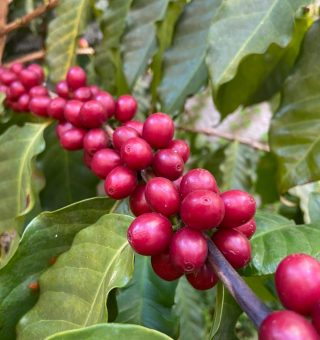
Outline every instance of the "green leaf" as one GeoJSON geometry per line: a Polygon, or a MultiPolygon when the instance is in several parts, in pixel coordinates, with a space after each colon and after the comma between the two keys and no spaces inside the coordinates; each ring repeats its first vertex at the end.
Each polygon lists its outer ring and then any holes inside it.
{"type": "Polygon", "coordinates": [[[157,331],[142,327],[137,325],[119,324],[114,324],[100,324],[89,327],[83,329],[64,332],[56,334],[47,338],[47,340],[79,340],[77,339],[95,340],[99,339],[104,340],[125,339],[136,340],[167,340],[172,339],[167,336],[157,331]]]}
{"type": "MultiPolygon", "coordinates": [[[[220,87],[231,80],[235,77],[241,61],[246,57],[253,54],[264,54],[272,43],[284,49],[290,42],[294,28],[294,17],[295,13],[299,7],[311,2],[307,0],[231,0],[229,1],[224,1],[217,15],[215,16],[211,26],[208,40],[209,46],[207,57],[207,64],[209,69],[213,91],[215,94],[219,93],[220,87]]],[[[230,111],[230,106],[221,111],[223,115],[230,111]]],[[[257,71],[250,71],[254,77],[257,71]]],[[[243,86],[242,82],[240,86],[240,92],[243,86]]]]}
{"type": "Polygon", "coordinates": [[[309,197],[309,202],[308,206],[309,210],[309,214],[311,222],[311,223],[320,222],[320,217],[319,213],[320,209],[320,193],[318,192],[312,192],[309,197]]]}
{"type": "Polygon", "coordinates": [[[94,61],[95,69],[101,85],[113,94],[124,92],[127,87],[126,82],[122,73],[122,66],[120,46],[120,40],[124,32],[126,24],[126,20],[132,1],[133,0],[108,0],[108,9],[104,12],[100,21],[100,28],[103,34],[103,38],[98,47],[97,45],[94,61]]]}
{"type": "Polygon", "coordinates": [[[219,329],[222,319],[223,308],[224,296],[224,288],[223,284],[219,281],[216,290],[217,290],[216,294],[216,298],[214,312],[214,317],[210,332],[210,339],[212,339],[219,329]]]}
{"type": "Polygon", "coordinates": [[[21,230],[23,219],[21,217],[28,213],[34,205],[35,201],[34,187],[32,181],[32,175],[34,166],[33,159],[38,154],[44,149],[45,145],[43,138],[43,133],[49,122],[45,122],[41,124],[34,124],[26,123],[23,127],[13,126],[8,129],[5,133],[0,136],[0,157],[1,161],[0,174],[1,195],[0,204],[0,212],[1,218],[0,229],[0,233],[6,230],[13,229],[21,230]]]}
{"type": "Polygon", "coordinates": [[[84,164],[82,151],[68,151],[62,148],[56,135],[54,126],[52,126],[45,132],[45,138],[47,147],[45,152],[40,157],[39,162],[46,179],[46,185],[40,196],[43,209],[50,210],[54,210],[83,199],[96,196],[96,186],[99,181],[84,164]]]}
{"type": "Polygon", "coordinates": [[[115,322],[137,324],[160,331],[174,337],[176,331],[176,320],[172,310],[177,282],[168,282],[161,279],[154,273],[150,263],[150,258],[145,256],[135,255],[135,269],[133,278],[129,285],[120,291],[117,300],[119,313],[115,322]]]}
{"type": "Polygon", "coordinates": [[[57,16],[49,23],[48,33],[46,43],[47,50],[46,56],[46,60],[49,66],[49,70],[50,78],[53,82],[57,82],[65,77],[68,70],[75,62],[77,44],[79,36],[82,34],[86,24],[88,15],[90,12],[90,1],[86,0],[60,0],[55,12],[57,16]]]}
{"type": "Polygon", "coordinates": [[[207,47],[207,40],[210,24],[220,5],[221,0],[204,0],[200,1],[192,1],[186,5],[176,27],[172,46],[166,51],[164,60],[163,77],[159,89],[159,95],[163,105],[162,110],[166,112],[174,113],[180,109],[188,96],[198,91],[200,87],[206,83],[208,76],[207,69],[205,63],[205,55],[207,47]]]}
{"type": "Polygon", "coordinates": [[[128,16],[128,26],[122,39],[123,51],[123,63],[124,71],[129,87],[132,88],[139,76],[141,76],[146,69],[150,59],[154,54],[157,47],[156,26],[156,22],[161,21],[164,17],[169,0],[134,0],[128,16]]]}
{"type": "Polygon", "coordinates": [[[244,275],[248,276],[273,274],[280,261],[289,254],[302,252],[318,258],[320,257],[320,230],[319,226],[315,224],[305,225],[294,225],[294,222],[275,214],[265,213],[260,212],[256,214],[257,230],[251,240],[252,252],[253,257],[251,262],[243,271],[244,275]]]}
{"type": "Polygon", "coordinates": [[[313,20],[308,17],[295,20],[293,36],[289,44],[284,48],[275,44],[270,45],[266,51],[262,54],[252,54],[247,56],[241,60],[234,78],[222,84],[214,94],[215,103],[219,111],[224,115],[232,112],[241,105],[248,106],[271,98],[275,93],[279,91],[292,68],[297,58],[304,35],[313,20]]]}
{"type": "Polygon", "coordinates": [[[133,271],[133,253],[127,241],[127,228],[133,218],[125,215],[110,214],[102,217],[94,224],[80,231],[75,237],[70,250],[60,255],[55,264],[40,277],[40,295],[37,304],[20,320],[17,329],[19,339],[43,339],[60,331],[81,328],[108,321],[108,313],[106,309],[106,298],[111,290],[116,287],[124,287],[129,281],[133,271]]]}
{"type": "Polygon", "coordinates": [[[95,198],[77,203],[53,212],[43,212],[28,225],[24,232],[17,251],[6,266],[0,270],[0,338],[4,340],[10,340],[15,338],[15,327],[20,318],[36,303],[38,296],[37,292],[32,292],[28,287],[29,283],[38,280],[39,276],[49,267],[53,258],[68,250],[72,243],[74,236],[81,230],[96,222],[100,217],[108,212],[114,204],[113,200],[106,198],[95,198]]]}
{"type": "Polygon", "coordinates": [[[228,145],[224,152],[225,156],[224,161],[220,164],[220,168],[222,175],[222,183],[221,190],[223,191],[233,189],[237,189],[241,190],[250,191],[252,188],[255,178],[255,170],[258,157],[258,153],[253,149],[238,142],[233,142],[228,145]]]}
{"type": "Polygon", "coordinates": [[[320,70],[315,66],[318,62],[320,47],[320,21],[315,22],[306,35],[301,54],[293,73],[286,82],[284,87],[281,107],[272,122],[270,134],[270,140],[272,151],[274,151],[278,158],[280,167],[279,176],[279,185],[281,192],[285,192],[291,187],[320,179],[320,161],[318,156],[320,151],[320,139],[318,131],[320,124],[319,114],[320,106],[320,84],[318,80],[320,76],[320,70]]]}

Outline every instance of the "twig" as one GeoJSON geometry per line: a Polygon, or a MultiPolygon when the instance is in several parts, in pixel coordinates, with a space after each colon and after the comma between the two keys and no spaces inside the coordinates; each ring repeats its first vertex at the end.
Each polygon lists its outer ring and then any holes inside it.
{"type": "Polygon", "coordinates": [[[212,136],[221,138],[232,141],[237,141],[242,144],[247,145],[255,149],[263,151],[270,151],[270,149],[268,145],[260,142],[254,141],[250,139],[241,137],[238,137],[232,134],[227,132],[223,132],[215,129],[201,128],[194,128],[183,126],[177,126],[176,128],[183,131],[198,133],[204,134],[208,136],[212,136]]]}
{"type": "Polygon", "coordinates": [[[248,316],[252,321],[257,328],[258,328],[266,317],[271,311],[253,292],[248,286],[245,282],[229,263],[211,240],[208,240],[209,255],[208,258],[210,264],[213,268],[219,278],[234,298],[241,308],[248,316]]]}
{"type": "MultiPolygon", "coordinates": [[[[2,28],[0,30],[0,37],[5,35],[12,31],[17,29],[29,23],[29,22],[45,13],[49,10],[53,8],[58,5],[59,0],[48,0],[48,2],[44,4],[39,6],[33,11],[6,25],[2,28]]],[[[6,2],[6,0],[1,0],[1,2],[6,2]]]]}
{"type": "MultiPolygon", "coordinates": [[[[0,30],[3,30],[6,26],[7,17],[9,4],[8,0],[1,0],[0,3],[0,30]]],[[[3,54],[6,40],[6,39],[5,35],[4,37],[0,37],[0,65],[1,63],[3,54]]]]}

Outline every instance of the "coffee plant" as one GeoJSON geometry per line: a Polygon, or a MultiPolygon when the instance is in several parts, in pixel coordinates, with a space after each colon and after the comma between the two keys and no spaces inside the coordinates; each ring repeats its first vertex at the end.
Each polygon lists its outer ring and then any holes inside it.
{"type": "Polygon", "coordinates": [[[320,3],[308,0],[1,0],[0,5],[0,285],[0,340],[127,339],[320,340],[320,119],[320,3]]]}

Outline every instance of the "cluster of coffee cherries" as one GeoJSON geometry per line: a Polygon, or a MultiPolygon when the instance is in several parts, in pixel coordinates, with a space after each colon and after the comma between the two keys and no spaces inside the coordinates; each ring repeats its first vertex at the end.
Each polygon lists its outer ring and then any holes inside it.
{"type": "Polygon", "coordinates": [[[124,95],[115,100],[110,94],[94,85],[88,85],[85,71],[77,66],[70,68],[65,79],[56,84],[55,93],[50,93],[44,84],[44,71],[39,65],[33,64],[26,67],[21,64],[14,64],[8,69],[0,68],[0,90],[6,93],[6,105],[19,112],[30,112],[38,116],[50,117],[58,121],[56,131],[62,147],[70,151],[84,149],[84,163],[100,178],[104,180],[105,193],[113,199],[122,199],[129,197],[131,211],[136,217],[128,230],[128,240],[133,249],[139,254],[151,257],[152,266],[156,274],[166,281],[174,280],[185,274],[187,279],[194,288],[202,290],[212,288],[219,280],[207,261],[208,253],[207,241],[210,237],[233,267],[238,269],[247,265],[251,258],[251,249],[249,240],[256,228],[254,218],[256,205],[252,196],[245,192],[237,190],[232,190],[220,193],[214,176],[206,169],[193,169],[184,174],[184,166],[190,155],[189,146],[184,140],[174,139],[174,124],[171,118],[163,113],[152,113],[143,123],[133,119],[137,110],[137,102],[131,95],[124,95]]]}
{"type": "Polygon", "coordinates": [[[263,322],[260,328],[259,335],[260,340],[280,339],[297,340],[303,339],[314,340],[320,340],[320,262],[316,259],[306,254],[292,254],[282,260],[276,270],[275,277],[275,286],[282,305],[288,310],[284,310],[271,313],[263,322]],[[305,318],[310,316],[312,324],[305,318]]]}

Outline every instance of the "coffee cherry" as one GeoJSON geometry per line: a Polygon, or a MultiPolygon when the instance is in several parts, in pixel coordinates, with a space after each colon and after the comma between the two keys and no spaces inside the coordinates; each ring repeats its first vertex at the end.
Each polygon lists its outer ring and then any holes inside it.
{"type": "Polygon", "coordinates": [[[143,123],[139,121],[133,120],[131,120],[126,122],[122,125],[128,127],[135,129],[138,132],[139,136],[142,136],[143,127],[143,123]]]}
{"type": "Polygon", "coordinates": [[[170,255],[172,262],[177,269],[187,273],[193,272],[201,268],[204,264],[207,258],[208,250],[207,242],[205,238],[202,233],[196,230],[191,229],[187,227],[184,227],[176,232],[172,238],[170,246],[170,255]]]}
{"type": "Polygon", "coordinates": [[[128,229],[127,237],[130,244],[133,249],[139,254],[149,256],[160,254],[168,248],[173,233],[171,224],[169,220],[165,217],[157,213],[145,213],[145,214],[138,216],[131,224],[128,229]]]}
{"type": "Polygon", "coordinates": [[[132,212],[135,216],[139,216],[145,213],[152,212],[152,211],[147,202],[145,196],[145,189],[146,185],[144,184],[139,184],[131,195],[129,200],[130,208],[132,212]]]}
{"type": "Polygon", "coordinates": [[[136,112],[137,108],[137,103],[136,101],[132,96],[128,95],[124,95],[119,97],[116,103],[115,116],[116,119],[121,122],[125,122],[131,120],[134,116],[136,112]]]}
{"type": "Polygon", "coordinates": [[[246,192],[238,190],[230,190],[221,194],[221,197],[224,202],[225,208],[225,215],[223,220],[220,226],[224,228],[234,228],[242,225],[252,219],[255,213],[256,208],[256,204],[254,199],[251,195],[246,192]]]}
{"type": "Polygon", "coordinates": [[[33,71],[36,75],[37,73],[38,78],[40,83],[43,83],[45,78],[44,72],[42,67],[40,65],[36,64],[32,63],[34,64],[30,64],[27,68],[27,69],[33,71]]]}
{"type": "Polygon", "coordinates": [[[4,71],[0,73],[0,80],[1,84],[8,86],[13,82],[17,80],[18,80],[17,75],[15,73],[8,70],[4,70],[4,71]]]}
{"type": "Polygon", "coordinates": [[[93,96],[95,97],[100,91],[99,87],[95,85],[90,85],[89,87],[93,96]]]}
{"type": "Polygon", "coordinates": [[[97,100],[104,108],[108,117],[109,118],[110,118],[114,115],[116,107],[116,103],[112,95],[107,92],[103,91],[99,91],[95,96],[95,100],[97,100]]]}
{"type": "Polygon", "coordinates": [[[111,171],[107,176],[104,185],[106,194],[110,197],[116,199],[122,199],[127,197],[131,195],[137,185],[137,178],[136,173],[132,170],[126,167],[122,166],[118,166],[111,171]]]}
{"type": "Polygon", "coordinates": [[[154,271],[158,276],[164,280],[168,281],[172,281],[177,279],[183,275],[183,272],[179,271],[178,269],[174,267],[171,261],[169,252],[165,252],[157,255],[152,256],[151,259],[151,264],[154,271]]]}
{"type": "Polygon", "coordinates": [[[213,234],[212,239],[215,244],[222,253],[227,260],[235,269],[239,269],[244,267],[250,262],[251,258],[251,248],[250,243],[246,237],[241,233],[235,230],[231,229],[227,230],[223,229],[224,230],[219,230],[213,234]]]}
{"type": "Polygon", "coordinates": [[[310,256],[305,254],[292,254],[283,259],[277,267],[275,275],[275,283],[278,294],[283,306],[301,314],[307,315],[311,313],[314,303],[320,300],[320,264],[317,260],[310,256]]]}
{"type": "Polygon", "coordinates": [[[49,104],[47,108],[47,111],[48,115],[54,119],[61,121],[64,120],[64,111],[66,103],[66,100],[60,97],[56,97],[56,98],[51,99],[49,104]]]}
{"type": "Polygon", "coordinates": [[[174,124],[172,120],[168,115],[161,113],[154,113],[148,117],[144,123],[142,137],[154,148],[166,148],[172,139],[174,134],[174,124]]]}
{"type": "Polygon", "coordinates": [[[207,190],[198,190],[188,194],[183,200],[181,206],[180,213],[182,221],[189,227],[200,230],[210,229],[218,226],[222,219],[224,215],[224,206],[223,202],[219,196],[215,193],[211,191],[207,190]]]}
{"type": "Polygon", "coordinates": [[[99,177],[103,179],[105,179],[110,172],[115,168],[122,164],[119,154],[115,151],[111,149],[106,148],[104,149],[98,150],[93,156],[91,162],[91,168],[94,173],[99,177]]]}
{"type": "Polygon", "coordinates": [[[81,106],[80,115],[81,121],[83,126],[89,128],[97,128],[101,126],[107,119],[108,118],[106,112],[104,108],[98,101],[94,100],[90,100],[90,101],[84,103],[82,107],[81,106]]]}
{"type": "Polygon", "coordinates": [[[318,334],[320,334],[320,300],[316,302],[313,307],[311,316],[312,318],[312,323],[316,330],[317,330],[318,334]]]}
{"type": "Polygon", "coordinates": [[[75,100],[70,100],[66,102],[64,110],[64,115],[65,119],[74,125],[78,127],[82,127],[82,123],[80,115],[80,111],[82,107],[83,103],[81,101],[75,100]]]}
{"type": "Polygon", "coordinates": [[[113,145],[115,149],[120,150],[123,144],[130,139],[136,137],[138,137],[138,132],[132,128],[123,126],[119,126],[121,127],[116,128],[113,134],[113,145]]]}
{"type": "Polygon", "coordinates": [[[13,81],[7,89],[6,95],[9,100],[16,100],[24,94],[26,94],[26,90],[25,88],[20,81],[13,81]]]}
{"type": "Polygon", "coordinates": [[[259,340],[319,340],[319,336],[317,335],[316,331],[308,321],[300,315],[296,313],[291,311],[284,310],[282,311],[277,311],[270,314],[266,317],[260,327],[259,332],[259,340]]]}
{"type": "Polygon", "coordinates": [[[68,122],[59,122],[61,123],[57,124],[56,129],[56,133],[58,138],[60,139],[62,134],[67,131],[75,127],[70,123],[68,122]]]}
{"type": "Polygon", "coordinates": [[[21,71],[19,75],[19,79],[26,89],[30,89],[33,87],[41,84],[41,80],[35,72],[31,70],[25,69],[21,71]]]}
{"type": "Polygon", "coordinates": [[[92,155],[99,150],[107,147],[109,143],[109,138],[105,130],[104,130],[100,128],[89,130],[86,134],[83,145],[86,152],[92,155]]]}
{"type": "Polygon", "coordinates": [[[180,177],[174,181],[173,182],[173,183],[177,189],[179,193],[180,191],[180,185],[182,180],[182,176],[180,177]]]}
{"type": "Polygon", "coordinates": [[[77,150],[82,149],[83,143],[83,139],[85,135],[86,131],[80,128],[74,127],[70,129],[69,129],[61,134],[60,137],[60,142],[62,147],[67,150],[77,150]]]}
{"type": "Polygon", "coordinates": [[[154,172],[157,176],[161,176],[167,178],[171,180],[175,180],[181,176],[183,172],[184,168],[184,163],[182,159],[179,154],[170,149],[164,149],[160,150],[155,154],[152,166],[154,172]]]}
{"type": "Polygon", "coordinates": [[[18,100],[18,111],[22,112],[26,112],[29,111],[29,107],[30,97],[28,94],[23,94],[18,100]]]}
{"type": "Polygon", "coordinates": [[[81,87],[75,90],[73,94],[73,99],[78,100],[82,102],[84,102],[88,101],[92,99],[92,93],[90,89],[91,88],[84,86],[86,87],[81,87]]]}
{"type": "Polygon", "coordinates": [[[155,177],[148,182],[146,186],[145,193],[146,200],[151,208],[155,211],[160,213],[166,216],[170,216],[174,214],[178,213],[180,204],[179,194],[173,183],[169,180],[165,178],[159,177],[155,177]]]}
{"type": "Polygon", "coordinates": [[[32,97],[29,103],[29,110],[36,115],[41,116],[47,116],[47,109],[51,99],[48,97],[43,96],[43,97],[32,97]]]}
{"type": "Polygon", "coordinates": [[[11,71],[18,75],[24,68],[24,67],[22,63],[15,63],[11,65],[9,69],[11,71]]]}
{"type": "Polygon", "coordinates": [[[37,85],[39,86],[32,87],[29,92],[29,94],[31,97],[42,96],[48,96],[49,94],[49,93],[46,87],[45,87],[41,85],[37,85]]]}
{"type": "Polygon", "coordinates": [[[136,137],[128,140],[122,144],[121,149],[121,159],[126,163],[128,167],[134,170],[141,170],[146,168],[151,164],[153,159],[153,155],[152,150],[149,144],[141,138],[136,137]]]}
{"type": "Polygon", "coordinates": [[[86,85],[86,74],[84,70],[80,67],[78,66],[74,66],[69,69],[69,70],[66,77],[67,84],[70,89],[75,90],[86,85]]]}
{"type": "Polygon", "coordinates": [[[81,37],[78,42],[78,47],[84,49],[89,47],[89,44],[87,40],[83,37],[81,37]]]}
{"type": "Polygon", "coordinates": [[[176,139],[178,140],[172,140],[168,145],[168,149],[170,149],[178,153],[185,163],[188,159],[190,155],[190,149],[188,144],[183,140],[176,139]]]}
{"type": "Polygon", "coordinates": [[[210,289],[216,285],[219,279],[218,278],[208,263],[205,263],[199,270],[193,273],[187,274],[186,277],[188,281],[195,289],[200,290],[205,290],[210,289]]]}
{"type": "Polygon", "coordinates": [[[183,198],[191,192],[198,190],[209,190],[219,194],[219,190],[215,179],[213,175],[208,171],[204,169],[198,168],[199,169],[194,169],[187,172],[183,177],[180,184],[180,194],[182,198],[183,198]]]}
{"type": "Polygon", "coordinates": [[[0,83],[0,93],[2,93],[6,94],[8,87],[4,85],[1,85],[0,83]]]}
{"type": "Polygon", "coordinates": [[[240,232],[246,236],[249,240],[252,237],[256,230],[256,223],[254,219],[253,218],[246,223],[238,227],[234,228],[236,230],[240,232]]]}
{"type": "Polygon", "coordinates": [[[57,95],[63,98],[68,99],[69,97],[70,90],[68,86],[66,81],[60,81],[56,86],[55,88],[57,95]]]}

